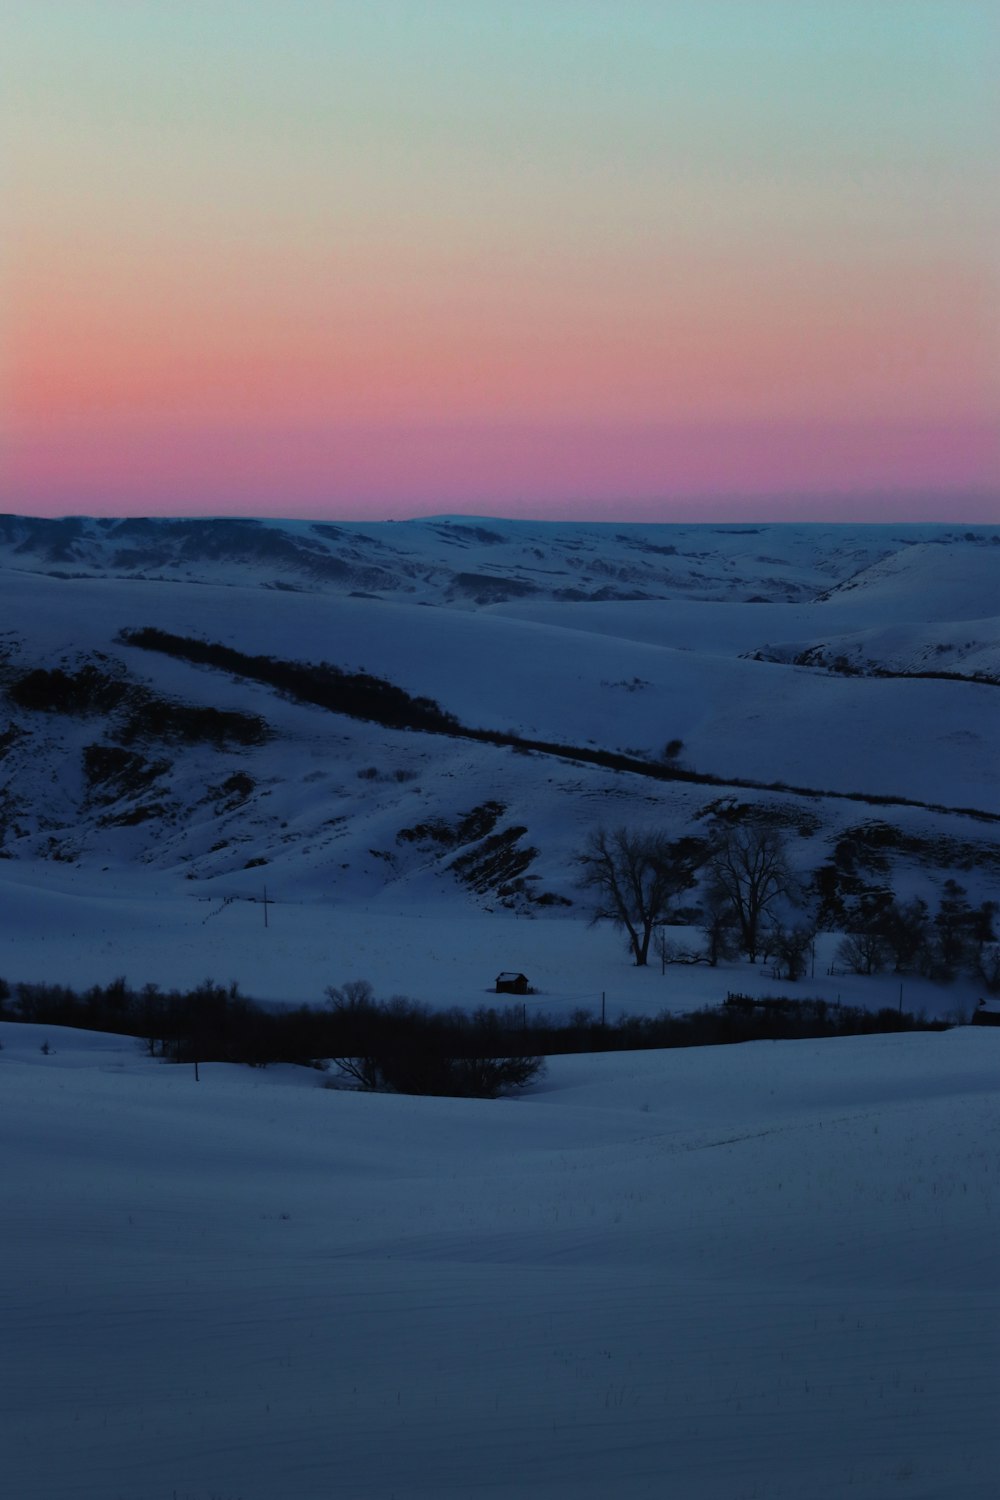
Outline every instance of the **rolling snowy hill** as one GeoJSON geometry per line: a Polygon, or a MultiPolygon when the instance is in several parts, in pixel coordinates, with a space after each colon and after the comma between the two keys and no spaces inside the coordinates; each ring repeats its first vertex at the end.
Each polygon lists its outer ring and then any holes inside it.
{"type": "MultiPolygon", "coordinates": [[[[499,970],[525,971],[545,1015],[645,1016],[717,1005],[730,989],[967,1019],[981,986],[969,971],[854,974],[838,956],[842,914],[893,895],[945,915],[1000,897],[1000,531],[989,528],[572,526],[453,519],[382,525],[0,519],[0,969],[16,1016],[19,981],[195,986],[208,975],[268,1002],[320,1002],[326,986],[365,977],[378,993],[473,1009],[492,1004],[499,970]],[[709,841],[730,826],[780,829],[809,920],[825,915],[798,984],[743,959],[631,967],[617,933],[592,925],[576,859],[592,831],[621,825],[709,841]]],[[[442,1500],[619,1500],[993,1499],[997,1464],[991,1405],[999,1342],[995,1288],[997,1037],[990,1028],[549,1058],[545,1075],[517,1098],[492,1101],[352,1093],[317,1068],[166,1065],[130,1039],[0,1019],[0,1123],[6,1148],[2,1269],[9,1295],[0,1427],[5,1487],[20,1500],[442,1500]]],[[[669,934],[681,957],[701,951],[699,888],[669,934]]]]}
{"type": "Polygon", "coordinates": [[[932,1497],[987,1500],[995,1493],[996,1439],[990,1416],[998,1347],[995,1285],[997,1032],[973,1031],[552,1059],[546,1080],[518,1101],[416,1099],[327,1091],[313,1070],[204,1067],[201,1076],[142,1057],[128,1040],[0,1022],[0,1125],[5,1143],[3,1264],[7,1296],[1,1412],[5,1489],[20,1500],[329,1500],[436,1500],[488,1494],[499,1500],[748,1500],[932,1497]]]}
{"type": "MultiPolygon", "coordinates": [[[[0,973],[17,978],[186,982],[209,972],[268,998],[312,998],[350,974],[447,1003],[479,1003],[492,972],[531,963],[557,1006],[623,984],[622,1005],[660,1006],[664,992],[639,993],[610,932],[589,933],[574,862],[591,828],[624,824],[697,834],[740,807],[766,811],[790,832],[790,857],[803,876],[835,858],[845,844],[889,848],[889,867],[867,875],[934,903],[949,874],[978,902],[998,894],[1000,530],[982,527],[608,526],[459,519],[356,525],[219,521],[42,521],[12,517],[0,521],[2,707],[0,721],[0,888],[15,919],[0,933],[0,973]],[[251,675],[140,647],[125,633],[150,629],[289,664],[321,663],[384,680],[452,716],[440,733],[390,726],[300,700],[251,675]],[[266,936],[258,932],[264,888],[274,905],[266,936]]],[[[960,1003],[945,990],[920,999],[940,1014],[960,1003]]],[[[704,997],[700,972],[669,1003],[704,997]]],[[[827,975],[834,996],[854,978],[827,975]]]]}

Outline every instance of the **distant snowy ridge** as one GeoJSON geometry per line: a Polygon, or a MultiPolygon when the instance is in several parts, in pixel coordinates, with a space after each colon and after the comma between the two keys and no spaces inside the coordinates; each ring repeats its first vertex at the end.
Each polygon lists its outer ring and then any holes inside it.
{"type": "Polygon", "coordinates": [[[278,522],[232,519],[43,519],[0,516],[0,558],[7,566],[65,576],[107,576],[212,582],[237,581],[269,587],[400,595],[465,606],[532,597],[568,602],[675,597],[802,600],[845,585],[874,565],[912,547],[985,545],[1000,537],[997,528],[979,528],[967,536],[944,527],[722,526],[556,523],[432,519],[395,523],[278,522]]]}

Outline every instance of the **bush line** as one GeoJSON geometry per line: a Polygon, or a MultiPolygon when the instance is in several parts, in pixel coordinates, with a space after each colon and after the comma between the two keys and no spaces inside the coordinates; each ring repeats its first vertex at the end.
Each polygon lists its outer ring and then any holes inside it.
{"type": "Polygon", "coordinates": [[[241,994],[237,984],[221,985],[209,979],[189,991],[163,991],[150,983],[137,990],[119,978],[81,991],[59,984],[0,981],[0,1020],[49,1024],[127,1035],[141,1039],[149,1055],[180,1063],[219,1061],[259,1067],[280,1062],[314,1066],[332,1061],[359,1086],[408,1093],[491,1097],[537,1078],[544,1056],[729,1044],[757,1040],[794,1039],[949,1029],[949,1024],[890,1008],[872,1011],[815,999],[753,999],[732,995],[721,1005],[679,1015],[662,1012],[655,1017],[623,1016],[607,1022],[581,1009],[562,1022],[518,1004],[499,1009],[485,1006],[470,1014],[457,1009],[438,1011],[403,997],[379,1002],[364,981],[328,990],[326,1006],[267,1007],[241,994]]]}
{"type": "Polygon", "coordinates": [[[261,655],[251,656],[224,645],[176,635],[151,626],[120,630],[120,642],[222,670],[269,685],[298,700],[352,717],[398,729],[413,729],[571,761],[663,781],[778,792],[799,797],[850,800],[876,806],[904,806],[1000,823],[1000,815],[973,808],[946,806],[898,796],[858,792],[842,792],[698,772],[621,753],[527,738],[508,732],[468,727],[430,698],[414,697],[388,680],[365,673],[347,672],[328,663],[311,664],[286,661],[261,655]]]}

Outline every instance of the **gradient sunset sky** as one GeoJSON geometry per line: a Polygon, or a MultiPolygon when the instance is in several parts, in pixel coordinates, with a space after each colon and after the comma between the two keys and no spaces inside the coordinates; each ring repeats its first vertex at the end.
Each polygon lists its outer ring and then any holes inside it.
{"type": "Polygon", "coordinates": [[[5,167],[3,509],[38,514],[246,514],[379,519],[446,512],[626,520],[739,518],[1000,520],[1000,198],[997,191],[1000,6],[976,0],[4,0],[1,123],[5,167]]]}

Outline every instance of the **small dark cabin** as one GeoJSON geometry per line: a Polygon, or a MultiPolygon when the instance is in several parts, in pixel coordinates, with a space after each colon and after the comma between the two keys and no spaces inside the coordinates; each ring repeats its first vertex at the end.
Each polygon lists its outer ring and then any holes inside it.
{"type": "Polygon", "coordinates": [[[527,978],[523,973],[505,972],[499,974],[496,978],[495,984],[497,993],[506,993],[520,995],[526,995],[530,992],[527,978]]]}
{"type": "Polygon", "coordinates": [[[980,999],[977,1008],[972,1015],[972,1025],[1000,1026],[1000,1009],[989,1006],[985,1000],[980,999]]]}

